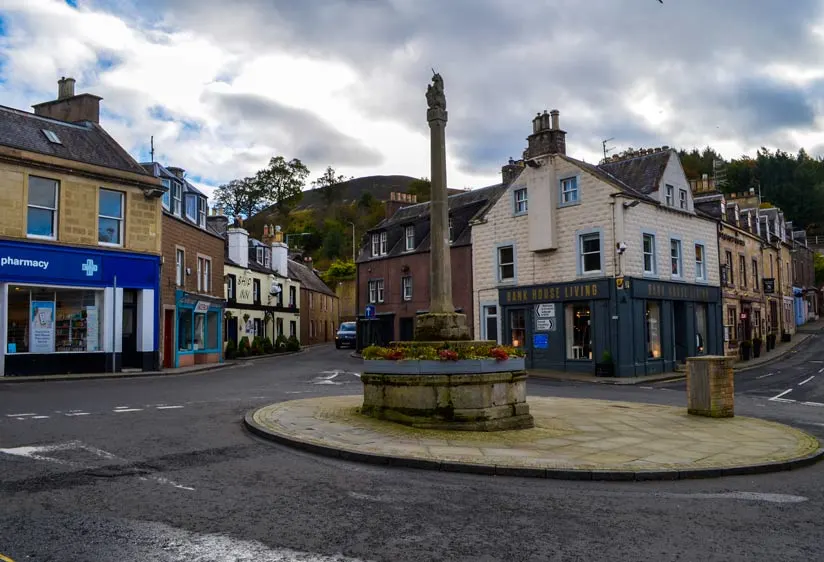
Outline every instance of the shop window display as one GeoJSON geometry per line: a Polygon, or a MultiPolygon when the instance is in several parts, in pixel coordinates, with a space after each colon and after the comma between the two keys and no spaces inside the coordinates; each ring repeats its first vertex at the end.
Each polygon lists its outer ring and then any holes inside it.
{"type": "Polygon", "coordinates": [[[566,306],[565,314],[566,322],[567,359],[574,360],[592,360],[591,321],[591,313],[589,305],[583,305],[571,304],[566,306]]]}

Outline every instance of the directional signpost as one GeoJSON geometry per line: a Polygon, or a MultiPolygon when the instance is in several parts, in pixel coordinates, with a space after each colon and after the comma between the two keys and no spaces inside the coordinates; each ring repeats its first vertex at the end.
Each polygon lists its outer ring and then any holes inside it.
{"type": "Polygon", "coordinates": [[[539,332],[556,331],[556,312],[554,303],[543,303],[535,306],[535,330],[539,332]]]}

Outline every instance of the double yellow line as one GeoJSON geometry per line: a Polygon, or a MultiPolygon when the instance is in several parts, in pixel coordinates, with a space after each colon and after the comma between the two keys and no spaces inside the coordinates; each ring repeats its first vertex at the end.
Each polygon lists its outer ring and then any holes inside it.
{"type": "Polygon", "coordinates": [[[2,554],[0,554],[0,562],[15,562],[12,559],[2,554]]]}

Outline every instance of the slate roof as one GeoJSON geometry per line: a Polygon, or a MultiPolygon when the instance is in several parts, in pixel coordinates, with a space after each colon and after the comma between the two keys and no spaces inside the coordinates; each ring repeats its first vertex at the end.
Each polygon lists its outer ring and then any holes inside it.
{"type": "Polygon", "coordinates": [[[0,106],[0,145],[6,146],[74,161],[145,175],[148,173],[98,124],[86,121],[77,123],[71,123],[41,116],[8,107],[0,106]],[[51,131],[60,139],[60,144],[49,141],[43,129],[51,131]]]}
{"type": "MultiPolygon", "coordinates": [[[[362,262],[415,253],[428,252],[430,247],[429,201],[404,207],[395,212],[393,216],[384,220],[375,227],[367,231],[365,241],[361,248],[357,262],[362,262]],[[371,234],[387,231],[387,254],[379,256],[371,256],[371,234]],[[405,226],[413,226],[415,230],[415,250],[405,251],[405,226]]],[[[452,247],[471,245],[471,234],[470,223],[482,217],[507,189],[507,184],[496,184],[494,185],[459,193],[448,197],[449,214],[453,224],[453,236],[452,247]]]]}
{"type": "Polygon", "coordinates": [[[616,161],[610,161],[600,164],[598,168],[636,190],[646,195],[658,190],[660,182],[673,151],[669,150],[663,150],[641,155],[616,161]]]}
{"type": "Polygon", "coordinates": [[[287,262],[289,277],[300,282],[301,287],[309,290],[326,294],[330,296],[337,297],[336,293],[329,288],[315,272],[315,271],[289,258],[287,262]]]}

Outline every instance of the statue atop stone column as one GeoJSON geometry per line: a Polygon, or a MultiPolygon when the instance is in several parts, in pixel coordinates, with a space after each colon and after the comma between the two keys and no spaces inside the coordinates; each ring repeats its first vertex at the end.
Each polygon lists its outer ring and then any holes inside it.
{"type": "Polygon", "coordinates": [[[444,84],[441,75],[433,70],[433,74],[432,83],[427,86],[426,97],[429,110],[436,109],[446,110],[446,99],[444,91],[444,84]]]}

